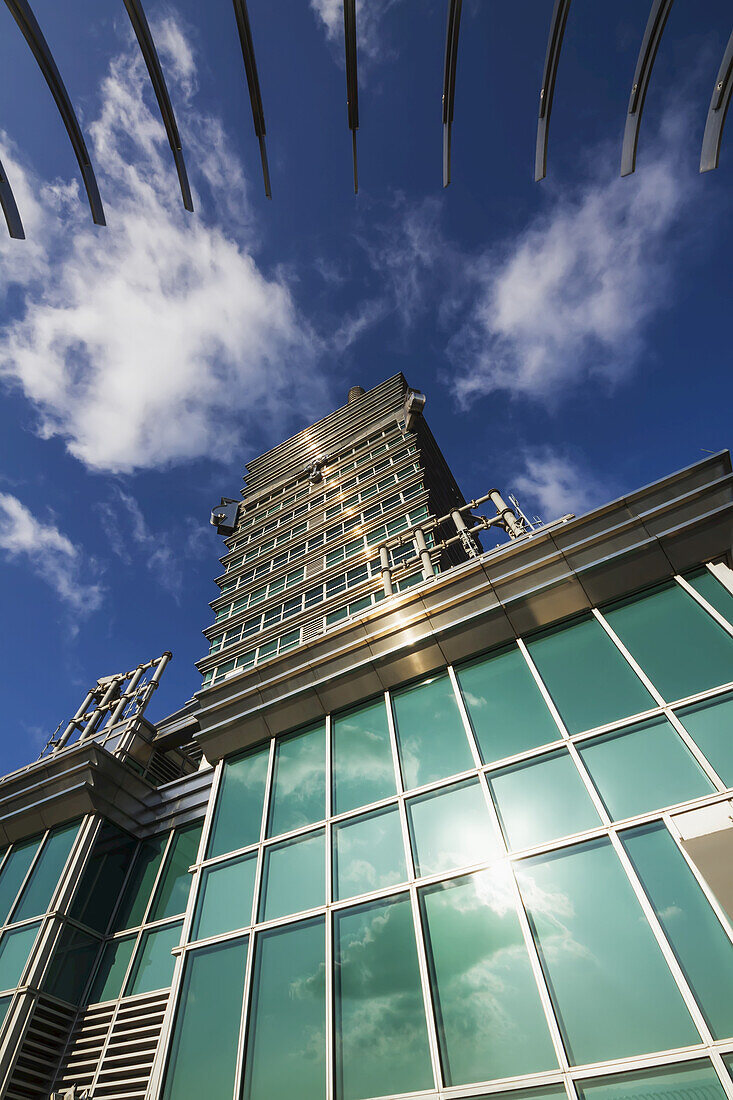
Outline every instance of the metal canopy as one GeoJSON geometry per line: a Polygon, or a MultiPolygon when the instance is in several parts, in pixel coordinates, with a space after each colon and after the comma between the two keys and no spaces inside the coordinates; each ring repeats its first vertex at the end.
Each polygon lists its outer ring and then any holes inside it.
{"type": "Polygon", "coordinates": [[[674,0],[653,0],[638,58],[631,91],[623,139],[621,170],[621,176],[627,176],[635,171],[638,138],[646,95],[654,63],[663,31],[674,0]]]}
{"type": "Polygon", "coordinates": [[[14,239],[25,239],[25,233],[12,190],[3,166],[0,161],[0,203],[2,207],[10,237],[14,239]]]}
{"type": "Polygon", "coordinates": [[[352,135],[352,145],[354,192],[358,194],[358,174],[356,133],[359,127],[358,90],[357,55],[356,14],[356,0],[343,0],[344,17],[345,61],[347,89],[347,103],[348,125],[352,135]]]}
{"type": "Polygon", "coordinates": [[[540,97],[535,159],[535,182],[539,182],[546,177],[547,154],[550,118],[561,49],[570,6],[570,0],[555,0],[547,46],[540,97]]]}
{"type": "Polygon", "coordinates": [[[259,142],[266,197],[272,199],[269,169],[265,141],[266,130],[263,107],[246,0],[233,0],[251,103],[255,132],[259,142]]]}
{"type": "Polygon", "coordinates": [[[451,142],[454,113],[456,72],[462,0],[449,0],[447,18],[442,102],[443,138],[443,188],[448,187],[451,179],[451,142]]]}
{"type": "Polygon", "coordinates": [[[31,49],[53,96],[77,158],[95,224],[107,225],[95,175],[78,121],[64,84],[47,43],[27,0],[4,0],[16,21],[31,49]]]}
{"type": "Polygon", "coordinates": [[[723,128],[733,92],[733,31],[729,40],[718,72],[708,113],[703,139],[700,166],[700,171],[705,172],[718,167],[723,128]]]}
{"type": "Polygon", "coordinates": [[[193,211],[193,203],[184,160],[176,121],[156,49],[142,5],[140,0],[123,0],[141,50],[154,90],[173,155],[183,199],[183,204],[186,210],[193,211]]]}

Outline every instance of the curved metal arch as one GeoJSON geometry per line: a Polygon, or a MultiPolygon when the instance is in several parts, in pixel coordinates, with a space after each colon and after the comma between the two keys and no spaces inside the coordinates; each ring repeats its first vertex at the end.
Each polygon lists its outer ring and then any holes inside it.
{"type": "Polygon", "coordinates": [[[44,36],[27,0],[5,0],[6,4],[17,23],[38,63],[60,113],[78,162],[95,224],[106,225],[103,207],[95,175],[77,118],[60,74],[44,36]]]}
{"type": "Polygon", "coordinates": [[[233,0],[252,109],[255,132],[259,142],[266,197],[272,199],[269,169],[265,141],[266,131],[263,107],[246,0],[233,0]]]}
{"type": "Polygon", "coordinates": [[[535,182],[541,181],[546,175],[549,126],[559,61],[571,0],[555,0],[548,39],[540,98],[535,158],[535,182]]]}
{"type": "Polygon", "coordinates": [[[25,232],[13,193],[2,163],[0,161],[0,203],[2,207],[10,237],[14,239],[25,239],[25,232]]]}
{"type": "Polygon", "coordinates": [[[174,159],[185,209],[192,212],[194,208],[177,125],[164,77],[152,35],[140,0],[123,0],[129,16],[151,80],[174,159]]]}
{"type": "Polygon", "coordinates": [[[674,0],[653,0],[637,61],[629,103],[623,139],[621,170],[621,176],[627,176],[635,171],[638,140],[644,105],[652,70],[664,28],[674,0]]]}
{"type": "Polygon", "coordinates": [[[727,113],[733,94],[733,31],[729,40],[718,72],[708,113],[703,139],[700,166],[700,173],[712,170],[718,167],[723,130],[727,113]]]}
{"type": "Polygon", "coordinates": [[[447,16],[442,105],[443,137],[443,188],[447,187],[451,180],[451,143],[454,112],[456,76],[460,23],[462,8],[462,0],[449,0],[447,16]]]}
{"type": "Polygon", "coordinates": [[[343,0],[344,18],[345,58],[347,89],[347,102],[348,124],[352,134],[352,144],[354,193],[358,194],[358,175],[356,133],[359,127],[358,90],[357,57],[356,14],[356,0],[343,0]]]}

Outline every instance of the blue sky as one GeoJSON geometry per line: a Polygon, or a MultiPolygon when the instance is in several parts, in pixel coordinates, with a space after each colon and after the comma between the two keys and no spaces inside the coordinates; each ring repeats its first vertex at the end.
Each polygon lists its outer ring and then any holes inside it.
{"type": "Polygon", "coordinates": [[[0,64],[4,103],[0,150],[26,225],[25,243],[0,236],[0,605],[4,624],[2,772],[29,762],[98,676],[122,670],[170,648],[175,654],[150,713],[152,719],[176,708],[195,692],[221,544],[207,523],[211,503],[239,491],[245,461],[340,404],[352,383],[370,387],[399,369],[428,395],[428,419],[467,496],[499,484],[546,520],[599,503],[730,445],[730,281],[733,130],[730,121],[718,171],[698,176],[700,142],[712,86],[730,30],[730,4],[720,0],[675,5],[663,38],[647,102],[635,177],[619,180],[620,142],[633,69],[649,6],[646,0],[576,0],[569,19],[552,116],[548,179],[532,183],[537,101],[552,0],[521,0],[513,5],[465,0],[459,54],[451,188],[441,190],[441,102],[446,0],[359,0],[360,100],[360,195],[353,194],[339,0],[249,0],[267,126],[274,201],[265,199],[231,0],[146,2],[177,116],[197,213],[183,212],[168,146],[122,2],[34,0],[34,7],[83,124],[106,206],[108,229],[92,227],[70,146],[36,64],[4,5],[0,10],[0,64]]]}

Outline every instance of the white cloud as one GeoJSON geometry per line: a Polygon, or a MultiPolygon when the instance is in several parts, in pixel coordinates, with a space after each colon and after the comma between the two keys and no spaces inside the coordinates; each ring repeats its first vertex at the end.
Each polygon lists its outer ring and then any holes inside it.
{"type": "MultiPolygon", "coordinates": [[[[280,426],[296,414],[307,415],[324,401],[324,383],[314,364],[317,341],[297,309],[284,278],[265,275],[253,257],[255,242],[242,168],[227,141],[220,122],[197,113],[189,99],[196,77],[193,55],[180,27],[169,18],[156,30],[192,174],[228,228],[209,225],[201,215],[183,212],[167,140],[153,103],[142,58],[134,46],[112,61],[102,87],[100,115],[88,128],[109,224],[107,230],[92,227],[75,185],[45,187],[8,156],[31,240],[5,254],[10,275],[24,287],[24,312],[0,337],[0,376],[21,389],[37,411],[39,435],[63,437],[69,452],[92,470],[118,472],[165,465],[202,456],[227,458],[252,429],[277,418],[280,426]],[[14,271],[15,256],[22,257],[23,269],[14,271]]],[[[196,194],[197,209],[207,206],[196,194]]]]}
{"type": "Polygon", "coordinates": [[[103,587],[99,584],[83,579],[83,573],[93,568],[92,563],[86,562],[81,552],[56,526],[41,522],[16,496],[0,492],[0,548],[11,561],[24,560],[37,575],[54,589],[61,600],[78,613],[89,613],[99,608],[103,598],[103,587]]]}
{"type": "MultiPolygon", "coordinates": [[[[384,60],[386,56],[392,57],[392,51],[386,50],[381,24],[389,9],[402,0],[356,0],[357,48],[360,62],[365,59],[371,61],[384,60]]],[[[329,41],[343,45],[344,27],[343,17],[344,13],[343,0],[310,0],[310,7],[322,24],[329,41]]],[[[364,75],[362,70],[359,75],[364,75]]]]}
{"type": "Polygon", "coordinates": [[[676,251],[675,230],[691,190],[690,174],[674,157],[680,118],[670,115],[664,122],[655,154],[649,155],[633,178],[612,177],[607,157],[602,158],[604,177],[594,179],[568,197],[567,192],[554,192],[549,209],[535,219],[500,251],[486,254],[475,262],[471,275],[475,283],[475,306],[461,335],[452,342],[451,353],[458,370],[452,381],[453,392],[464,406],[477,397],[501,390],[551,402],[561,390],[599,376],[616,382],[635,366],[644,348],[644,330],[654,316],[669,304],[669,290],[676,251]]]}
{"type": "Polygon", "coordinates": [[[550,522],[570,513],[581,515],[612,497],[612,492],[592,473],[583,467],[568,454],[546,446],[525,449],[523,456],[523,469],[514,476],[512,482],[514,491],[524,511],[529,514],[537,512],[544,522],[550,522]]]}

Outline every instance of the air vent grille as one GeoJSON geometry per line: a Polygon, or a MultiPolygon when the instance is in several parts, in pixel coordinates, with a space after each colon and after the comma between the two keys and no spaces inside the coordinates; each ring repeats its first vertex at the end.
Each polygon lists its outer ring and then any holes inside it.
{"type": "Polygon", "coordinates": [[[49,1094],[55,1069],[66,1043],[75,1015],[74,1009],[39,995],[19,1051],[4,1100],[36,1100],[49,1094]]]}

